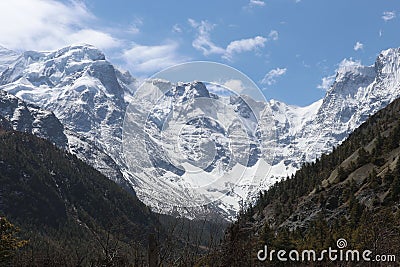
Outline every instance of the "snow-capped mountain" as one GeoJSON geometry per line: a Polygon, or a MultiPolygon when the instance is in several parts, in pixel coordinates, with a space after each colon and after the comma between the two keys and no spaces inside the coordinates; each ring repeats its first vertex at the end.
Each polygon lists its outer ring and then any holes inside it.
{"type": "Polygon", "coordinates": [[[115,181],[124,182],[121,170],[122,161],[120,156],[121,144],[122,123],[126,106],[125,97],[133,91],[135,80],[127,73],[123,73],[113,67],[106,59],[102,52],[90,45],[75,45],[51,52],[26,51],[4,70],[0,77],[0,88],[30,103],[34,103],[44,109],[52,111],[64,125],[65,133],[68,138],[68,149],[115,181]]]}
{"type": "Polygon", "coordinates": [[[0,115],[0,130],[4,130],[8,131],[13,129],[11,125],[8,120],[4,118],[4,117],[0,115]]]}
{"type": "MultiPolygon", "coordinates": [[[[293,146],[296,150],[291,153],[283,152],[282,155],[286,160],[290,159],[287,154],[295,156],[294,164],[313,160],[322,154],[329,151],[349,135],[352,131],[363,123],[368,117],[384,107],[400,96],[400,49],[389,49],[381,53],[373,66],[363,66],[358,63],[345,60],[339,68],[334,82],[327,92],[324,98],[307,107],[299,109],[296,114],[301,114],[301,111],[310,112],[303,121],[299,124],[301,127],[291,126],[290,129],[297,129],[290,133],[283,128],[282,132],[278,126],[279,143],[285,146],[289,144],[293,146]],[[293,138],[293,142],[287,142],[281,136],[285,137],[285,131],[289,138],[293,138]]],[[[286,116],[286,123],[290,124],[292,120],[288,118],[292,112],[283,112],[286,116]]],[[[278,120],[281,126],[283,120],[278,120]]]]}
{"type": "Polygon", "coordinates": [[[260,145],[256,134],[257,128],[257,118],[243,98],[234,94],[222,96],[211,93],[203,82],[180,83],[176,84],[166,81],[155,79],[147,82],[139,88],[135,97],[128,108],[124,129],[124,152],[130,171],[136,176],[137,194],[143,201],[159,211],[177,211],[189,216],[200,213],[203,206],[208,206],[211,210],[221,212],[228,216],[233,216],[238,204],[237,195],[232,195],[232,189],[240,179],[247,167],[254,167],[260,156],[260,145]]]}
{"type": "MultiPolygon", "coordinates": [[[[198,82],[172,84],[167,81],[153,80],[147,82],[150,87],[162,92],[156,102],[147,101],[149,96],[142,94],[139,101],[131,108],[136,85],[135,79],[128,73],[123,73],[108,62],[102,52],[90,45],[75,45],[51,52],[26,52],[7,63],[0,77],[0,88],[30,103],[53,112],[64,126],[68,142],[68,149],[117,182],[134,188],[139,198],[158,211],[169,213],[177,212],[189,217],[197,213],[165,205],[173,198],[190,207],[190,199],[212,199],[214,194],[225,196],[211,203],[210,209],[231,218],[239,210],[239,200],[253,198],[259,191],[267,188],[276,181],[293,173],[304,162],[313,160],[320,155],[329,151],[341,142],[370,115],[384,107],[399,96],[400,49],[391,49],[381,52],[373,66],[364,66],[348,61],[343,62],[338,70],[335,81],[324,98],[306,107],[295,107],[272,99],[267,103],[257,103],[257,109],[252,111],[246,106],[247,96],[234,95],[222,97],[210,92],[205,84],[198,82]],[[193,186],[200,181],[188,176],[187,162],[200,165],[202,182],[213,179],[211,175],[229,172],[225,178],[214,183],[204,191],[189,190],[187,185],[193,186]],[[265,109],[272,112],[276,136],[274,140],[261,138],[259,133],[270,130],[262,122],[265,109]],[[122,152],[123,123],[126,110],[133,134],[127,143],[134,149],[122,152]],[[228,141],[231,136],[247,142],[250,149],[244,151],[241,141],[232,145],[228,141]],[[265,143],[270,141],[274,144],[272,157],[265,151],[265,143]],[[242,166],[245,170],[244,179],[234,182],[230,181],[241,171],[242,166]],[[185,121],[178,115],[191,112],[193,120],[185,121]],[[204,115],[213,112],[217,121],[207,119],[204,115]],[[211,158],[200,158],[200,154],[213,154],[211,158]],[[187,109],[187,103],[196,104],[196,108],[187,109]],[[239,117],[242,126],[233,119],[239,117]]],[[[6,116],[1,114],[12,122],[13,114],[6,116]]]]}
{"type": "Polygon", "coordinates": [[[18,53],[0,46],[0,72],[1,72],[5,69],[11,64],[19,57],[18,53]]]}
{"type": "Polygon", "coordinates": [[[14,130],[31,133],[48,140],[59,147],[65,149],[67,146],[67,138],[64,133],[64,129],[63,125],[53,113],[42,109],[34,105],[26,103],[20,99],[4,91],[0,90],[0,116],[4,118],[7,122],[3,122],[11,125],[14,130]]]}
{"type": "Polygon", "coordinates": [[[324,153],[330,152],[333,147],[339,144],[353,131],[358,127],[370,116],[386,106],[400,96],[400,48],[382,51],[378,56],[374,65],[370,66],[364,66],[356,62],[345,60],[341,63],[332,86],[328,90],[324,98],[306,107],[301,108],[287,106],[286,104],[275,101],[270,101],[276,121],[278,141],[274,163],[271,169],[269,176],[250,188],[251,196],[255,197],[258,190],[267,188],[273,183],[275,179],[279,180],[292,174],[302,163],[312,161],[324,153]]]}

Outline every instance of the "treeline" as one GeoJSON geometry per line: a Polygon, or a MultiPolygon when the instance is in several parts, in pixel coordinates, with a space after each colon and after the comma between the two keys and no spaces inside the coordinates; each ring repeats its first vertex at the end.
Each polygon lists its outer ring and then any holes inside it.
{"type": "Polygon", "coordinates": [[[187,262],[194,263],[200,255],[205,255],[220,242],[226,225],[221,221],[213,222],[212,218],[195,221],[155,214],[133,194],[129,193],[75,156],[60,150],[47,141],[28,134],[2,129],[0,133],[0,222],[7,226],[0,229],[0,266],[150,266],[187,266],[187,262]]]}
{"type": "MultiPolygon", "coordinates": [[[[258,201],[241,212],[237,221],[228,228],[225,238],[218,251],[203,261],[210,266],[285,266],[289,263],[276,262],[260,262],[257,258],[257,253],[266,243],[271,250],[312,249],[320,251],[329,247],[336,248],[336,241],[340,238],[345,238],[353,249],[368,249],[380,254],[396,254],[398,263],[400,259],[400,181],[400,100],[396,100],[387,107],[371,117],[328,155],[323,155],[314,162],[304,164],[300,170],[290,177],[275,184],[268,190],[260,193],[258,201]]],[[[298,266],[336,266],[337,263],[327,261],[319,264],[308,262],[291,264],[298,266]]],[[[354,263],[345,263],[351,266],[359,266],[354,263]]],[[[366,263],[358,263],[362,266],[366,263]]]]}

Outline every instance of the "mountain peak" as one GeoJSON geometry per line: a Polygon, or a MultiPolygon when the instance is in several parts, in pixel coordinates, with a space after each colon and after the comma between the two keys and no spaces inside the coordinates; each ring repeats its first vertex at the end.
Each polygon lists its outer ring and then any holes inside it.
{"type": "Polygon", "coordinates": [[[4,70],[13,62],[17,59],[19,55],[16,52],[6,48],[0,45],[0,73],[4,70]]]}
{"type": "MultiPolygon", "coordinates": [[[[271,184],[287,175],[291,175],[302,163],[313,160],[340,143],[369,116],[385,106],[400,95],[400,52],[398,48],[382,51],[374,66],[364,66],[360,62],[349,59],[343,60],[339,67],[335,81],[323,99],[305,107],[292,106],[276,100],[270,100],[269,105],[264,103],[249,105],[261,123],[260,130],[254,134],[252,130],[256,124],[249,109],[242,100],[247,103],[251,102],[243,96],[241,100],[235,97],[206,102],[213,105],[204,105],[200,98],[213,100],[214,96],[207,88],[208,84],[197,81],[175,83],[160,79],[152,79],[144,81],[153,89],[139,91],[138,104],[135,108],[134,118],[147,118],[154,123],[155,127],[147,130],[152,134],[158,134],[162,126],[172,125],[169,115],[173,109],[176,114],[188,114],[194,117],[210,111],[214,108],[219,112],[225,112],[225,106],[231,113],[224,117],[235,118],[239,115],[249,133],[251,138],[260,132],[268,133],[274,131],[273,139],[274,145],[272,166],[268,176],[257,176],[253,182],[245,181],[239,185],[244,197],[256,195],[259,190],[268,188],[271,184]],[[155,102],[141,102],[155,92],[161,98],[155,102]],[[263,115],[272,113],[272,122],[263,115]],[[196,104],[195,109],[184,109],[196,104]]],[[[133,171],[129,170],[122,154],[123,120],[129,100],[134,98],[132,94],[136,89],[135,81],[129,74],[116,70],[105,58],[103,53],[93,46],[82,44],[69,46],[52,52],[25,52],[30,59],[22,57],[0,76],[0,88],[54,113],[65,126],[70,151],[76,154],[114,180],[127,182],[135,185],[136,190],[143,201],[163,212],[171,212],[165,203],[179,195],[184,187],[181,181],[186,178],[170,166],[168,158],[158,157],[162,152],[162,144],[173,144],[177,136],[189,144],[193,143],[192,139],[184,139],[196,130],[193,124],[178,125],[171,129],[169,140],[163,134],[157,142],[144,144],[150,146],[151,155],[156,155],[149,164],[156,162],[154,170],[162,170],[160,176],[168,176],[168,185],[175,189],[174,194],[164,194],[165,187],[158,185],[151,175],[141,177],[135,176],[138,168],[133,171]],[[166,200],[161,204],[154,196],[154,191],[161,192],[160,199],[166,200]],[[180,128],[190,129],[180,135],[180,128]],[[36,56],[39,60],[33,61],[36,56]]],[[[228,139],[223,136],[216,139],[220,151],[210,165],[216,173],[223,169],[229,156],[228,139]],[[215,162],[221,162],[219,170],[215,162]]],[[[227,197],[219,202],[226,212],[238,210],[237,197],[227,197]]],[[[143,150],[137,150],[137,156],[132,161],[135,166],[147,166],[148,162],[143,159],[143,150]]],[[[208,136],[220,136],[221,132],[215,127],[209,127],[208,136]]],[[[135,145],[142,145],[142,134],[131,137],[135,145]]],[[[260,159],[259,167],[269,166],[270,158],[260,159]]],[[[133,121],[136,129],[146,129],[139,119],[133,121]]],[[[215,189],[216,194],[229,189],[227,184],[215,189]]],[[[250,154],[252,159],[256,159],[259,152],[250,154]]],[[[260,141],[262,145],[271,140],[265,138],[260,141]]],[[[174,152],[177,158],[183,156],[174,152]]],[[[188,215],[187,211],[178,211],[188,215]]],[[[210,122],[203,125],[212,126],[210,122]]]]}
{"type": "Polygon", "coordinates": [[[17,54],[16,52],[5,47],[1,45],[0,46],[0,55],[7,54],[13,54],[17,55],[17,54]]]}
{"type": "Polygon", "coordinates": [[[355,80],[360,78],[361,77],[362,79],[370,77],[375,77],[376,75],[374,66],[366,66],[362,65],[360,61],[354,61],[350,58],[351,59],[344,59],[339,65],[335,81],[336,83],[345,82],[349,80],[355,80]]]}
{"type": "Polygon", "coordinates": [[[85,61],[94,61],[105,60],[105,56],[103,52],[91,45],[85,44],[75,44],[77,45],[72,45],[64,47],[60,49],[48,52],[28,51],[23,52],[23,58],[30,63],[33,61],[39,61],[43,60],[47,61],[52,60],[57,61],[61,61],[64,59],[68,59],[69,62],[74,61],[78,62],[85,61]]]}
{"type": "Polygon", "coordinates": [[[184,102],[189,99],[193,97],[204,97],[209,98],[210,94],[204,83],[197,81],[193,81],[195,82],[184,83],[180,82],[175,86],[168,92],[167,91],[167,96],[173,96],[177,98],[182,98],[181,101],[184,102]]]}
{"type": "Polygon", "coordinates": [[[55,51],[49,53],[48,57],[60,58],[58,57],[68,57],[75,60],[89,60],[94,61],[101,60],[105,60],[105,56],[104,53],[95,47],[91,45],[87,44],[77,44],[69,46],[68,46],[55,51]]]}
{"type": "Polygon", "coordinates": [[[383,56],[381,57],[387,57],[393,55],[398,55],[400,52],[400,48],[391,48],[381,51],[381,52],[379,56],[379,57],[383,56]]]}
{"type": "Polygon", "coordinates": [[[400,48],[393,48],[382,51],[377,58],[375,65],[376,72],[384,75],[387,74],[398,72],[400,68],[400,48]]]}

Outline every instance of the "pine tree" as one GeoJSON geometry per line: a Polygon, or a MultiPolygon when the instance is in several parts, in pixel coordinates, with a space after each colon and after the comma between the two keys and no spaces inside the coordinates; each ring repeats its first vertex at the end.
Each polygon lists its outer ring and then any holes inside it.
{"type": "Polygon", "coordinates": [[[338,171],[338,178],[339,182],[340,182],[344,181],[347,177],[347,176],[346,172],[342,166],[339,166],[338,171]]]}
{"type": "Polygon", "coordinates": [[[393,180],[391,184],[391,192],[390,199],[394,201],[399,200],[400,194],[400,157],[397,161],[396,166],[394,171],[393,180]]]}
{"type": "Polygon", "coordinates": [[[363,148],[365,147],[361,147],[358,152],[357,165],[360,166],[361,166],[369,162],[369,153],[363,148]]]}
{"type": "Polygon", "coordinates": [[[350,221],[349,219],[350,227],[352,227],[354,229],[358,223],[362,214],[363,210],[363,206],[359,203],[358,199],[352,194],[349,201],[350,221]]]}
{"type": "Polygon", "coordinates": [[[400,192],[400,179],[398,175],[396,175],[393,180],[392,184],[391,185],[391,194],[390,196],[391,200],[395,201],[399,200],[400,192]]]}
{"type": "Polygon", "coordinates": [[[11,223],[4,217],[0,217],[0,264],[9,261],[15,254],[17,250],[27,244],[27,240],[22,240],[18,237],[17,236],[19,229],[11,223]]]}

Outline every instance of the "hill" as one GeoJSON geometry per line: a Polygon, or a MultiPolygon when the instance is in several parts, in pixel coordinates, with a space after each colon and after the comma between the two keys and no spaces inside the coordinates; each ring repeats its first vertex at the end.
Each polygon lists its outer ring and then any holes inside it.
{"type": "MultiPolygon", "coordinates": [[[[313,163],[307,163],[294,175],[276,184],[266,191],[261,192],[255,205],[247,207],[240,215],[237,221],[230,226],[219,250],[208,261],[214,266],[286,266],[275,257],[272,261],[261,262],[257,257],[257,253],[267,245],[269,251],[283,249],[287,251],[294,249],[299,251],[313,249],[318,252],[329,247],[338,249],[336,241],[345,238],[348,249],[371,250],[374,255],[394,255],[398,263],[400,259],[400,184],[400,99],[397,99],[388,106],[371,117],[350,135],[347,140],[337,147],[328,155],[324,154],[313,163]]],[[[313,263],[317,266],[337,266],[338,262],[330,261],[326,259],[319,263],[295,261],[289,262],[294,266],[308,266],[313,263]]],[[[354,262],[345,262],[346,266],[365,266],[366,262],[354,262]]]]}
{"type": "Polygon", "coordinates": [[[3,127],[0,131],[0,216],[5,216],[22,230],[21,237],[28,240],[28,244],[17,256],[14,260],[16,265],[40,266],[45,265],[62,265],[71,266],[97,264],[103,264],[111,261],[121,266],[141,257],[145,260],[148,236],[158,232],[159,222],[156,216],[141,202],[134,195],[130,194],[96,170],[83,162],[73,155],[66,153],[45,140],[26,133],[11,131],[5,119],[1,119],[3,127]]]}

